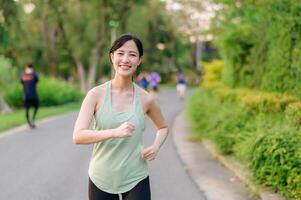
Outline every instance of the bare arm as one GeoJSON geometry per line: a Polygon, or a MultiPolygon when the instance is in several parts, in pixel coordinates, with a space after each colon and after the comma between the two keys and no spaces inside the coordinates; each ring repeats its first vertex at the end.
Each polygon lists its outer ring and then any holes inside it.
{"type": "Polygon", "coordinates": [[[152,145],[151,146],[146,148],[141,151],[141,154],[143,158],[149,161],[154,160],[160,148],[166,139],[168,134],[168,127],[160,108],[155,99],[152,99],[149,104],[149,108],[147,112],[148,117],[149,117],[155,126],[156,128],[156,136],[154,141],[152,145]]]}
{"type": "Polygon", "coordinates": [[[95,110],[97,96],[95,92],[91,89],[86,96],[81,106],[81,108],[77,119],[75,125],[73,133],[73,142],[76,144],[88,144],[95,143],[112,138],[112,130],[105,130],[101,131],[93,130],[89,130],[89,126],[93,118],[93,117],[95,110]]]}

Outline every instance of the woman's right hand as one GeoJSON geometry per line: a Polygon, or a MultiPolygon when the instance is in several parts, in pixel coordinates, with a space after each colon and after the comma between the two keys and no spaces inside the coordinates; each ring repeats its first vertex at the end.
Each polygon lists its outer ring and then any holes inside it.
{"type": "Polygon", "coordinates": [[[128,122],[125,122],[122,124],[117,128],[113,130],[113,138],[124,138],[131,137],[135,129],[135,126],[132,124],[128,122]]]}

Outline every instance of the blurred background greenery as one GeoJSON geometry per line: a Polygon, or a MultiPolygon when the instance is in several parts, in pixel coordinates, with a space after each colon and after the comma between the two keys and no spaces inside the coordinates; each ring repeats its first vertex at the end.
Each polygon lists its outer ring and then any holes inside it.
{"type": "Polygon", "coordinates": [[[0,70],[1,98],[11,106],[16,107],[12,100],[12,83],[16,83],[26,64],[30,62],[34,63],[37,72],[45,77],[49,77],[65,81],[80,89],[83,94],[95,85],[111,77],[111,68],[108,58],[108,53],[111,43],[120,35],[124,33],[131,33],[139,37],[143,42],[145,50],[144,60],[137,73],[141,71],[156,71],[161,74],[163,83],[175,82],[174,74],[180,69],[186,72],[191,83],[200,79],[201,71],[200,63],[202,46],[207,49],[202,59],[209,61],[213,57],[217,57],[217,53],[210,44],[212,39],[207,36],[210,25],[210,19],[214,17],[216,9],[211,9],[213,2],[207,1],[211,4],[205,6],[198,1],[131,0],[93,0],[89,1],[73,0],[0,0],[0,70]],[[205,12],[205,17],[201,15],[205,12]]]}

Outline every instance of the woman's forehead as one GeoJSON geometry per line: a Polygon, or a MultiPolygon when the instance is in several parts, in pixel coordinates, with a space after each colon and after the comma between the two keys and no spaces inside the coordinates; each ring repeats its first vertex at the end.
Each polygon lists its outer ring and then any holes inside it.
{"type": "Polygon", "coordinates": [[[138,50],[137,46],[133,40],[128,40],[130,41],[125,42],[121,47],[116,50],[119,51],[117,50],[125,51],[131,51],[138,52],[138,50]]]}

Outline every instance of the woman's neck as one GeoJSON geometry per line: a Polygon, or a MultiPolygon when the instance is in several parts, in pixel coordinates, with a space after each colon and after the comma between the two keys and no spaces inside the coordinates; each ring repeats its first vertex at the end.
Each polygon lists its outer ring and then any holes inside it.
{"type": "Polygon", "coordinates": [[[127,78],[115,76],[112,80],[112,88],[116,90],[123,91],[133,90],[132,89],[133,86],[132,77],[127,78]]]}

